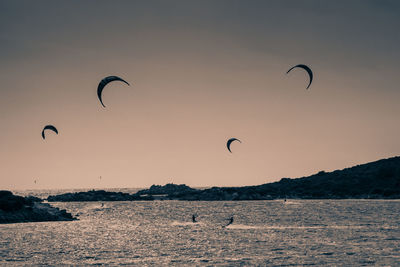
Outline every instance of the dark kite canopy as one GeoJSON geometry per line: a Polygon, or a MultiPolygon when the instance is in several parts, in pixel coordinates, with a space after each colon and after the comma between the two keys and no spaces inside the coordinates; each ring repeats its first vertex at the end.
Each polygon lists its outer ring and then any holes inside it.
{"type": "Polygon", "coordinates": [[[58,135],[58,131],[55,126],[51,125],[46,125],[42,131],[42,133],[41,134],[43,139],[45,139],[45,130],[50,130],[54,132],[58,135]]]}
{"type": "Polygon", "coordinates": [[[297,65],[291,68],[287,71],[287,75],[292,69],[297,68],[301,68],[303,69],[308,73],[309,77],[309,83],[306,89],[308,89],[310,86],[313,80],[313,73],[311,69],[306,65],[302,64],[298,64],[300,65],[297,65]]]}
{"type": "Polygon", "coordinates": [[[126,83],[129,87],[129,83],[124,80],[121,78],[117,76],[108,76],[101,80],[98,86],[97,90],[97,94],[101,104],[104,108],[105,106],[102,100],[102,94],[103,90],[108,83],[115,81],[120,81],[126,83]]]}
{"type": "Polygon", "coordinates": [[[241,143],[241,141],[239,139],[235,138],[230,138],[227,142],[227,150],[228,148],[229,152],[233,153],[232,152],[230,148],[231,143],[235,141],[237,141],[241,143]]]}

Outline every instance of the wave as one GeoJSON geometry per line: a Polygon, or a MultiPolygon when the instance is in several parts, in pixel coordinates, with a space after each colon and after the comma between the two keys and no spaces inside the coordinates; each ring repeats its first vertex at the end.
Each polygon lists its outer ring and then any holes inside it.
{"type": "Polygon", "coordinates": [[[260,226],[248,225],[238,224],[231,224],[229,225],[224,227],[223,225],[224,230],[225,229],[259,229],[264,227],[260,226]]]}
{"type": "Polygon", "coordinates": [[[297,201],[294,201],[288,200],[284,202],[282,202],[286,205],[301,205],[303,204],[297,201]]]}
{"type": "Polygon", "coordinates": [[[170,224],[173,226],[192,226],[201,225],[205,223],[199,222],[194,223],[192,222],[186,222],[178,221],[174,221],[170,224]]]}
{"type": "Polygon", "coordinates": [[[228,229],[261,229],[276,230],[297,229],[360,229],[365,227],[361,225],[325,225],[305,226],[278,226],[274,225],[270,226],[266,225],[250,225],[236,224],[232,224],[225,227],[223,225],[223,228],[228,229]]]}

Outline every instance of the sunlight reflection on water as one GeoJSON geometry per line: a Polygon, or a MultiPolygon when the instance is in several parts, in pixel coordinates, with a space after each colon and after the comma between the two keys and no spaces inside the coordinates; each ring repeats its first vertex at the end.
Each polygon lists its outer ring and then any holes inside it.
{"type": "Polygon", "coordinates": [[[117,264],[158,265],[314,265],[400,265],[400,227],[399,220],[400,200],[290,200],[289,204],[279,201],[204,202],[166,201],[140,202],[104,202],[104,207],[98,202],[53,203],[56,207],[64,208],[73,214],[79,214],[80,221],[12,224],[0,225],[0,263],[4,265],[39,264],[56,265],[60,264],[83,265],[98,264],[113,265],[117,264]],[[191,223],[191,216],[195,213],[199,215],[197,223],[191,223]],[[224,228],[231,216],[235,219],[233,224],[224,228]]]}

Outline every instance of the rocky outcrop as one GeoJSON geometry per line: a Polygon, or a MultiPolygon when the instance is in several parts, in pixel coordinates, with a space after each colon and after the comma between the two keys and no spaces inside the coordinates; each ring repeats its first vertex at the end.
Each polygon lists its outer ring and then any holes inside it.
{"type": "Polygon", "coordinates": [[[187,185],[183,184],[178,185],[169,183],[163,186],[159,185],[153,185],[148,189],[141,190],[139,191],[135,194],[133,195],[140,196],[163,196],[168,198],[169,199],[173,198],[173,199],[188,195],[189,194],[201,191],[201,190],[191,188],[187,185]]]}
{"type": "Polygon", "coordinates": [[[55,221],[68,221],[77,220],[71,214],[66,212],[65,210],[61,210],[46,203],[41,203],[41,199],[34,197],[25,197],[17,196],[13,195],[11,191],[0,191],[0,223],[9,223],[32,222],[55,221]]]}

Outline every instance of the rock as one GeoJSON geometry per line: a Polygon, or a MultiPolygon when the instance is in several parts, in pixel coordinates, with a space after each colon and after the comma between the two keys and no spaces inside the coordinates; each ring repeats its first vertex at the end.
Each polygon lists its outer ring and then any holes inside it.
{"type": "Polygon", "coordinates": [[[148,189],[146,189],[138,191],[135,195],[167,195],[172,197],[174,196],[178,196],[199,191],[199,190],[191,188],[187,185],[183,184],[178,185],[169,183],[163,186],[159,185],[153,185],[148,189]]]}
{"type": "Polygon", "coordinates": [[[25,197],[17,196],[13,195],[11,191],[0,191],[0,223],[8,223],[31,222],[54,221],[68,221],[77,220],[72,215],[64,210],[60,210],[45,203],[41,203],[41,199],[34,197],[25,197]]]}

